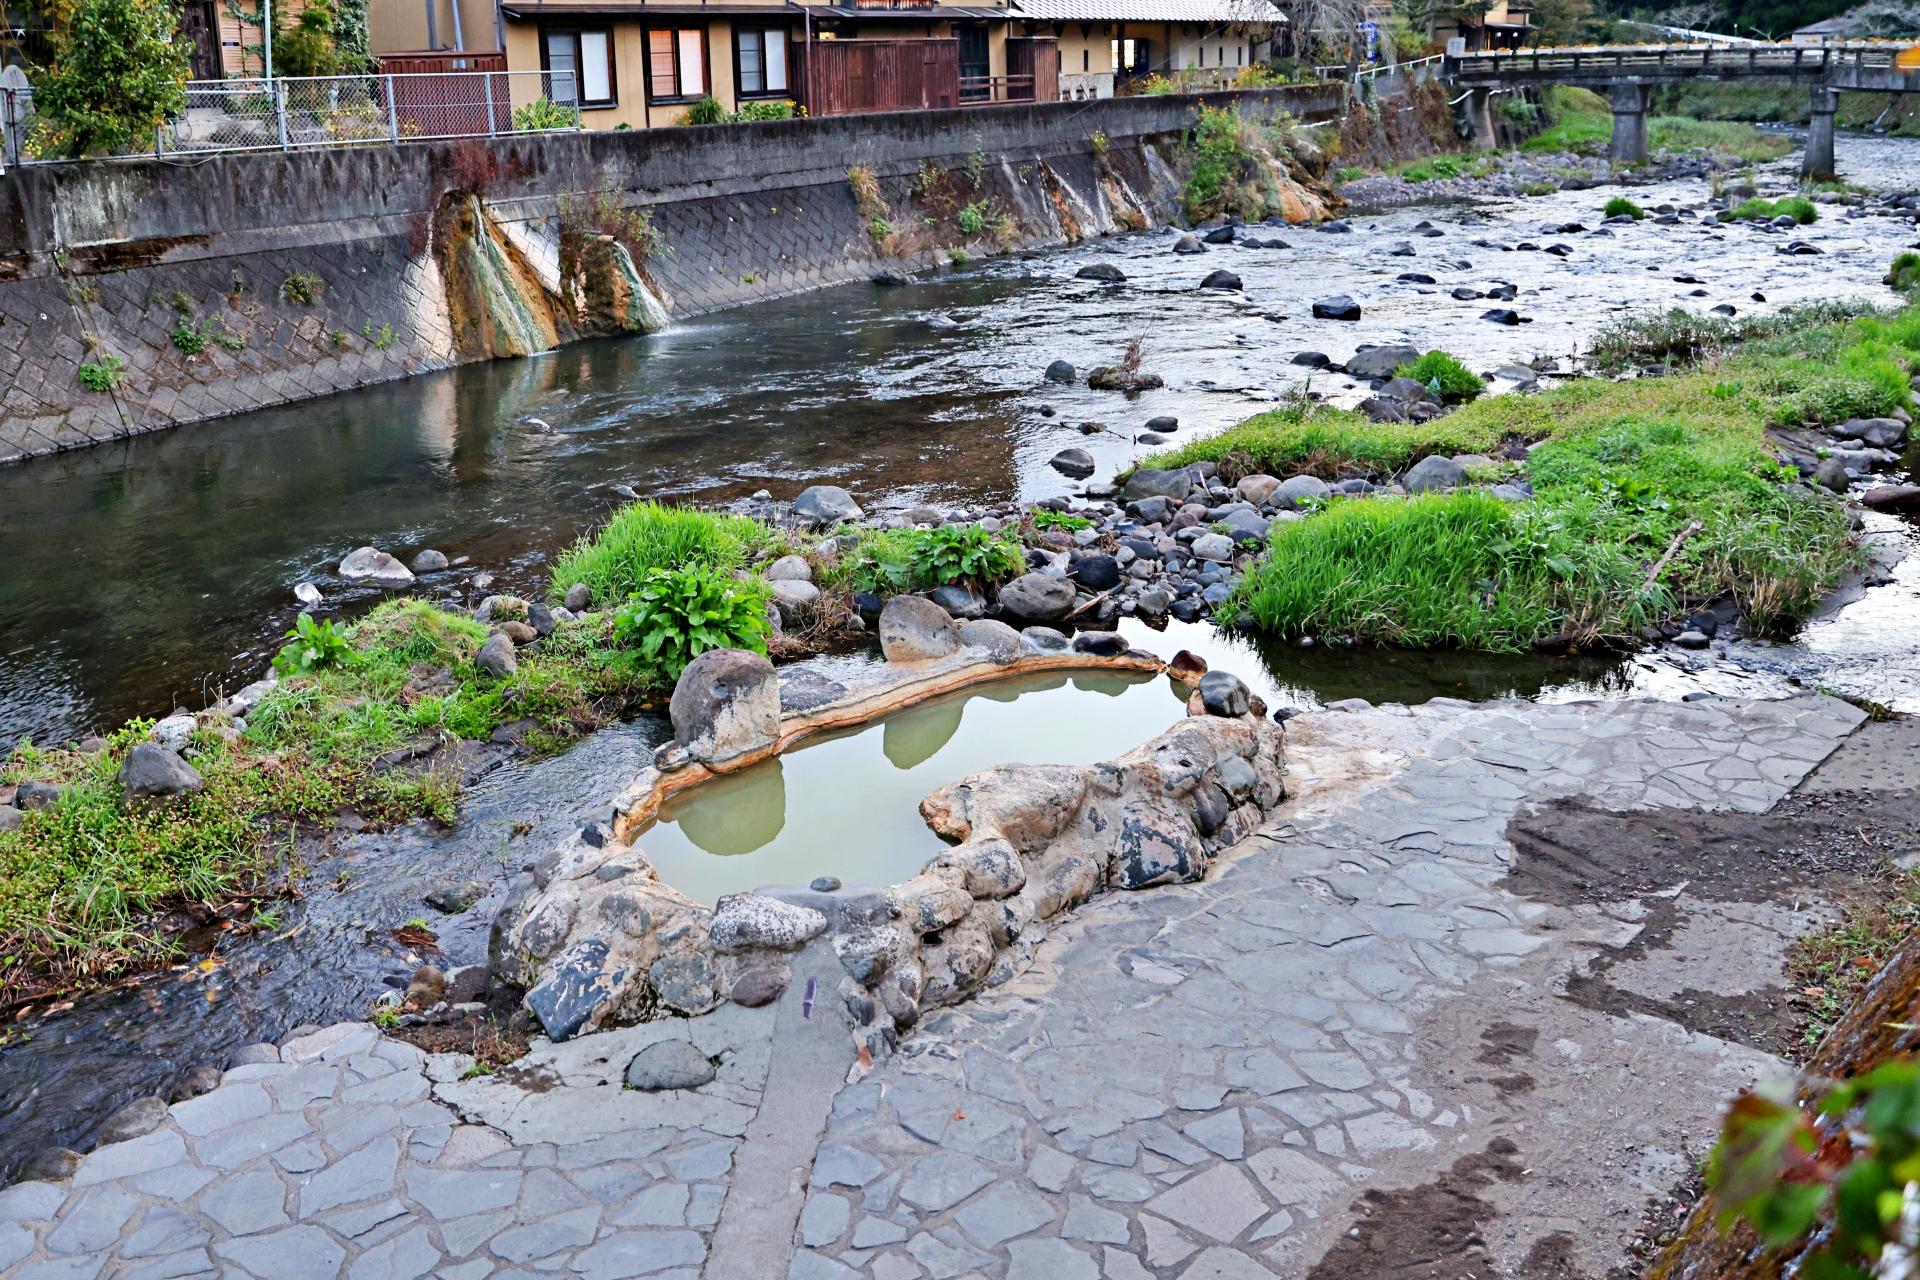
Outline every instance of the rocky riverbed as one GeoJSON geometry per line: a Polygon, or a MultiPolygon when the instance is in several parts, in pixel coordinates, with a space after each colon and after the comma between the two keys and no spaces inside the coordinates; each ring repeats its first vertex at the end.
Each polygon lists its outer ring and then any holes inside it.
{"type": "MultiPolygon", "coordinates": [[[[282,417],[276,430],[326,481],[274,486],[229,470],[243,451],[208,426],[129,448],[157,448],[241,498],[236,536],[195,538],[177,511],[138,526],[95,515],[124,555],[161,533],[249,561],[235,577],[253,587],[214,586],[209,565],[142,558],[152,605],[132,625],[165,629],[177,662],[219,665],[204,652],[238,634],[245,674],[291,615],[293,582],[319,585],[329,606],[351,610],[374,591],[334,572],[345,552],[370,540],[408,554],[431,542],[449,563],[423,566],[415,589],[474,608],[500,589],[527,590],[548,548],[628,491],[746,502],[771,470],[847,481],[887,522],[1018,521],[1034,501],[1094,523],[1038,541],[1017,621],[1089,605],[1089,622],[1198,615],[1219,601],[1262,523],[1310,518],[1314,498],[1294,476],[1261,477],[1248,489],[1198,471],[1108,494],[1098,487],[1157,443],[1230,422],[1303,387],[1354,404],[1385,389],[1352,372],[1360,346],[1447,346],[1485,373],[1569,356],[1614,309],[1710,293],[1689,305],[1733,305],[1764,286],[1769,305],[1830,295],[1839,279],[1867,291],[1914,225],[1886,203],[1851,206],[1809,231],[1719,224],[1698,187],[1635,196],[1697,216],[1603,228],[1588,193],[1568,192],[1501,207],[1349,219],[1345,230],[1292,233],[1290,248],[1248,244],[1281,237],[1262,231],[1202,245],[1211,258],[1172,251],[1181,234],[1157,233],[883,292],[845,293],[848,351],[882,338],[892,353],[863,366],[793,375],[779,406],[796,438],[767,453],[687,458],[710,441],[694,419],[772,428],[729,394],[739,372],[716,352],[731,331],[723,318],[672,339],[560,355],[536,368],[493,370],[461,396],[455,375],[374,397],[406,433],[365,423],[366,456],[286,439],[304,428],[282,417]],[[1128,333],[1149,332],[1148,361],[1166,383],[1132,398],[1043,377],[1053,359],[1087,368],[1114,362],[1128,333]],[[1449,296],[1478,277],[1513,288],[1529,327],[1477,321],[1486,301],[1449,296]],[[668,392],[633,392],[640,346],[698,375],[668,392]],[[1358,321],[1311,314],[1336,281],[1358,305],[1358,321]],[[1085,448],[1094,470],[1076,479],[1050,464],[1066,448],[1085,448]],[[901,411],[925,414],[926,429],[902,441],[881,427],[901,411]],[[429,500],[406,477],[416,444],[426,447],[429,500]],[[1126,278],[1076,281],[1080,267],[1105,261],[1126,278]],[[623,447],[638,437],[679,451],[629,457],[623,447]],[[1240,277],[1240,289],[1197,287],[1220,269],[1240,277]],[[455,513],[444,495],[470,488],[480,499],[455,513]],[[1777,252],[1796,237],[1823,249],[1819,256],[1777,252]],[[854,403],[889,409],[840,424],[854,403]],[[198,599],[196,625],[183,625],[179,604],[198,599]],[[1294,365],[1296,355],[1317,349],[1325,365],[1294,365]],[[1706,283],[1678,289],[1670,274],[1693,274],[1706,283]],[[1411,264],[1435,282],[1402,281],[1411,264]],[[411,398],[439,395],[427,416],[411,398]],[[1547,231],[1584,219],[1584,233],[1547,231]]],[[[357,1012],[380,979],[404,980],[420,957],[388,944],[374,924],[414,914],[421,864],[443,865],[450,839],[424,831],[352,842],[348,853],[373,873],[359,907],[315,918],[327,953],[360,975],[349,983],[302,984],[268,948],[235,953],[258,981],[223,984],[236,1014],[200,1036],[187,1025],[209,979],[186,968],[165,995],[134,993],[9,1046],[4,1055],[11,1132],[79,1134],[115,1100],[168,1083],[232,1043],[279,1033],[276,1023],[357,1012]],[[168,1010],[167,1057],[90,1077],[90,1027],[141,1028],[145,1008],[168,1010]]],[[[642,722],[531,771],[510,765],[468,810],[458,861],[495,893],[508,830],[534,797],[540,823],[568,827],[610,770],[632,769],[635,742],[659,730],[642,722]],[[556,799],[528,777],[568,777],[556,799]]],[[[31,642],[8,657],[6,688],[39,690],[31,714],[96,726],[101,705],[72,676],[108,652],[31,642]]],[[[85,617],[128,581],[104,562],[99,573],[34,576],[15,608],[22,623],[85,617]],[[58,608],[48,609],[49,582],[65,584],[58,608]]],[[[62,520],[49,485],[37,502],[34,541],[12,565],[44,566],[62,520]]],[[[164,709],[149,666],[122,695],[146,711],[164,709]]],[[[1683,690],[1669,665],[1613,684],[1683,690]]],[[[792,304],[794,335],[812,332],[822,295],[792,304]]],[[[472,924],[444,929],[443,942],[472,958],[472,924]]],[[[1409,476],[1378,475],[1367,486],[1408,488],[1409,476]]],[[[1721,636],[1707,657],[1739,667],[1721,636]]],[[[1818,664],[1801,664],[1791,676],[1819,683],[1818,664]]],[[[1341,671],[1341,683],[1366,687],[1364,672],[1341,671]]],[[[1474,484],[1473,458],[1452,460],[1474,484]]]]}

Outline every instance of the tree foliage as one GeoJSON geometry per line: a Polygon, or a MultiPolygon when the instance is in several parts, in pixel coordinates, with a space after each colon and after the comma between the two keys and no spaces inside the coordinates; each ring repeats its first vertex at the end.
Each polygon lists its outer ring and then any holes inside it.
{"type": "Polygon", "coordinates": [[[53,63],[35,84],[34,109],[54,130],[53,147],[59,152],[77,157],[151,145],[152,133],[185,108],[189,58],[186,42],[177,35],[177,13],[165,0],[80,0],[64,33],[57,38],[53,63]]]}

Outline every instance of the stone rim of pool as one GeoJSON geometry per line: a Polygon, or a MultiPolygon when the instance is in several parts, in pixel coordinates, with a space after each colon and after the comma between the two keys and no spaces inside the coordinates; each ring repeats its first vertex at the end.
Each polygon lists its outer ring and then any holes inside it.
{"type": "Polygon", "coordinates": [[[794,952],[826,933],[846,975],[840,995],[874,1049],[918,1020],[923,1009],[957,1001],[1017,965],[1054,917],[1108,888],[1142,888],[1203,877],[1215,856],[1258,826],[1284,795],[1283,732],[1240,679],[1218,670],[1197,678],[1182,718],[1143,745],[1095,765],[996,765],[939,788],[920,805],[934,833],[957,843],[901,884],[831,893],[781,889],[726,894],[706,908],[661,879],[637,842],[655,819],[662,800],[769,759],[824,732],[868,724],[933,698],[1049,670],[1161,673],[1167,664],[1110,633],[1088,633],[1074,641],[1048,628],[1031,628],[1005,647],[950,646],[943,657],[889,641],[883,621],[885,662],[844,683],[801,665],[782,677],[765,658],[733,649],[704,653],[681,676],[672,703],[675,738],[614,802],[612,823],[592,823],[514,880],[493,925],[488,964],[496,980],[524,992],[526,1004],[553,1041],[665,1009],[692,1017],[726,1003],[767,1004],[786,990],[794,952]]]}

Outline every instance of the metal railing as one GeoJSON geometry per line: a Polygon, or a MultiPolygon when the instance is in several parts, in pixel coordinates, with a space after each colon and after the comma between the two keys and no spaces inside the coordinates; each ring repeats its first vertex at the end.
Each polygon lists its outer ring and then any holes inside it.
{"type": "MultiPolygon", "coordinates": [[[[501,71],[391,74],[298,78],[241,78],[187,83],[185,108],[154,134],[150,144],[120,149],[112,154],[128,157],[293,149],[577,130],[582,125],[576,76],[569,72],[501,71]]],[[[34,164],[68,159],[71,147],[54,121],[34,114],[31,90],[0,90],[0,165],[34,164]]]]}

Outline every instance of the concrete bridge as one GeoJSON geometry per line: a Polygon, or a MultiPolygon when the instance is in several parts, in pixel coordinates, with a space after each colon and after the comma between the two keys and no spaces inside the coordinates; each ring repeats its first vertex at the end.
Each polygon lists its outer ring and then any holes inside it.
{"type": "Polygon", "coordinates": [[[1648,159],[1646,116],[1653,86],[1697,82],[1783,82],[1807,85],[1812,113],[1802,171],[1807,178],[1831,178],[1834,170],[1834,119],[1840,92],[1920,93],[1920,61],[1914,50],[1887,43],[1849,42],[1818,45],[1746,44],[1674,44],[1584,47],[1473,53],[1445,58],[1442,77],[1473,93],[1469,106],[1478,134],[1492,137],[1490,105],[1493,92],[1531,85],[1568,84],[1607,92],[1614,112],[1610,156],[1617,163],[1641,163],[1648,159]]]}

